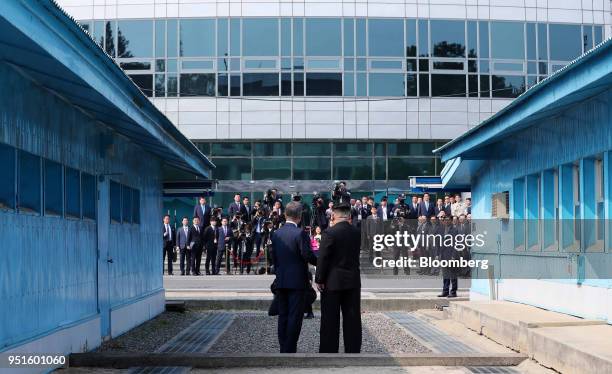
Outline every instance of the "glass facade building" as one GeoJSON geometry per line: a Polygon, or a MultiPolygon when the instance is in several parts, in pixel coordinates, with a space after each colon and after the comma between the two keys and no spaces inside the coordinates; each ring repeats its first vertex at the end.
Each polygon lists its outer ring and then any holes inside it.
{"type": "Polygon", "coordinates": [[[101,6],[90,0],[63,0],[66,11],[75,17],[105,51],[114,59],[160,110],[218,166],[212,176],[218,181],[214,203],[226,206],[235,190],[260,199],[264,190],[276,185],[285,195],[329,191],[335,180],[347,180],[354,194],[393,194],[410,189],[409,176],[439,175],[444,165],[430,152],[443,143],[462,134],[497,112],[526,90],[610,36],[610,0],[563,2],[526,0],[519,5],[500,1],[477,2],[470,0],[449,2],[405,0],[391,3],[380,0],[332,0],[321,2],[270,0],[263,2],[236,2],[225,0],[178,2],[174,0],[134,1],[101,6]]]}

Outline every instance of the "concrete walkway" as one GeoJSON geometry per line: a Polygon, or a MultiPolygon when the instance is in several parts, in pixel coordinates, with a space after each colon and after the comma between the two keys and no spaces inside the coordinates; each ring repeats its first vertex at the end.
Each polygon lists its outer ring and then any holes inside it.
{"type": "Polygon", "coordinates": [[[512,349],[526,354],[545,366],[564,373],[612,373],[612,327],[601,320],[589,320],[521,304],[502,301],[475,301],[463,302],[451,302],[448,313],[452,319],[489,338],[512,349]]]}

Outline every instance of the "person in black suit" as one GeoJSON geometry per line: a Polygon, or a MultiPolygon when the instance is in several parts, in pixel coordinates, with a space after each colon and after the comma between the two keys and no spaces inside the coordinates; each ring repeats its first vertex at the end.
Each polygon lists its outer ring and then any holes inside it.
{"type": "Polygon", "coordinates": [[[423,199],[420,203],[418,207],[418,216],[424,216],[427,218],[431,217],[431,216],[435,215],[435,211],[434,204],[431,200],[430,202],[430,197],[428,193],[423,194],[423,199]]]}
{"type": "Polygon", "coordinates": [[[180,253],[180,265],[181,275],[185,275],[185,259],[187,264],[187,273],[188,275],[190,270],[191,256],[191,249],[190,245],[191,239],[191,233],[189,225],[188,217],[182,217],[182,227],[178,229],[176,233],[177,239],[176,245],[179,249],[180,253]]]}
{"type": "MultiPolygon", "coordinates": [[[[437,297],[446,297],[453,298],[457,297],[458,282],[457,275],[457,267],[448,266],[443,268],[442,267],[443,285],[442,293],[437,297]]],[[[451,260],[459,258],[458,251],[451,245],[443,243],[441,249],[440,256],[442,260],[451,260]]],[[[445,235],[457,236],[458,232],[457,228],[452,223],[451,218],[445,217],[442,221],[445,235]]]]}
{"type": "Polygon", "coordinates": [[[438,217],[440,216],[440,212],[444,212],[445,216],[446,214],[446,212],[442,198],[438,198],[434,210],[434,214],[437,218],[438,217]]]}
{"type": "Polygon", "coordinates": [[[382,220],[382,221],[386,221],[391,219],[391,211],[387,204],[387,198],[386,196],[381,199],[380,206],[377,208],[377,212],[378,218],[382,220]]]}
{"type": "MultiPolygon", "coordinates": [[[[173,251],[175,246],[176,240],[176,235],[175,230],[170,224],[170,216],[166,214],[163,218],[163,225],[162,229],[163,237],[163,263],[167,256],[167,267],[168,275],[173,275],[173,251]]],[[[163,272],[163,265],[162,266],[162,274],[163,272]]]]}
{"type": "Polygon", "coordinates": [[[411,201],[408,205],[408,214],[407,219],[412,220],[417,220],[419,216],[419,207],[417,202],[419,198],[415,195],[411,197],[411,201]]]}
{"type": "Polygon", "coordinates": [[[199,204],[194,207],[194,211],[193,216],[199,218],[200,227],[202,230],[209,226],[212,210],[213,209],[206,204],[206,198],[202,196],[199,199],[199,204]]]}
{"type": "Polygon", "coordinates": [[[260,253],[262,246],[263,236],[265,228],[265,220],[266,222],[265,212],[263,208],[261,208],[256,211],[254,216],[251,221],[251,225],[253,228],[253,233],[255,245],[256,255],[254,256],[258,257],[260,253]]]}
{"type": "Polygon", "coordinates": [[[252,207],[250,205],[249,199],[248,197],[244,197],[242,203],[243,220],[246,222],[250,222],[251,219],[254,214],[252,207]]]}
{"type": "Polygon", "coordinates": [[[445,216],[450,217],[451,215],[451,201],[449,196],[447,194],[444,198],[444,208],[445,216]]]}
{"type": "Polygon", "coordinates": [[[320,246],[315,279],[318,288],[321,292],[321,306],[320,353],[338,353],[339,346],[340,310],[342,315],[345,353],[360,353],[362,338],[362,330],[360,304],[361,288],[359,262],[360,253],[360,231],[350,224],[350,207],[346,204],[339,204],[334,207],[332,219],[334,225],[323,233],[320,246]]]}
{"type": "Polygon", "coordinates": [[[272,254],[276,277],[276,295],[278,303],[278,336],[280,348],[280,353],[295,353],[297,349],[297,344],[301,330],[305,307],[305,293],[309,284],[308,277],[308,263],[316,265],[316,258],[311,248],[307,233],[298,227],[302,214],[302,206],[299,202],[291,201],[285,208],[286,223],[272,234],[272,254]]]}
{"type": "MultiPolygon", "coordinates": [[[[215,268],[214,275],[218,275],[220,271],[221,264],[224,255],[229,248],[231,248],[233,233],[232,235],[232,230],[228,224],[228,220],[227,217],[222,217],[221,222],[221,226],[217,230],[217,253],[216,264],[215,268]]],[[[229,259],[226,255],[226,273],[230,274],[229,273],[229,259]]]]}
{"type": "Polygon", "coordinates": [[[203,231],[200,226],[199,218],[197,216],[193,218],[193,224],[190,228],[191,233],[190,236],[191,260],[187,271],[187,275],[189,275],[189,267],[193,275],[201,275],[200,271],[201,259],[203,251],[203,231]]]}
{"type": "Polygon", "coordinates": [[[233,217],[237,214],[235,213],[241,213],[243,216],[246,212],[246,208],[243,205],[241,201],[241,195],[237,192],[234,197],[234,201],[232,202],[228,208],[228,213],[229,217],[233,217]]]}
{"type": "Polygon", "coordinates": [[[203,240],[204,250],[206,254],[205,269],[206,275],[214,274],[217,255],[218,230],[217,229],[217,218],[211,216],[210,225],[205,228],[203,235],[203,240]],[[211,263],[212,265],[212,274],[211,271],[211,263]]]}

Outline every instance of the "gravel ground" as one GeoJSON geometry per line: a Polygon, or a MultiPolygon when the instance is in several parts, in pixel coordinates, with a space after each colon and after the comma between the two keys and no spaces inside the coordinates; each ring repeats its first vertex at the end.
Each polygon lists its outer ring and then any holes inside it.
{"type": "MultiPolygon", "coordinates": [[[[277,318],[268,316],[264,313],[239,313],[232,324],[215,343],[208,352],[213,353],[275,353],[279,352],[277,333],[277,318]]],[[[361,353],[427,353],[431,351],[423,346],[411,336],[399,325],[380,313],[362,313],[363,336],[361,353]]],[[[297,351],[303,353],[317,353],[319,345],[320,316],[318,314],[314,319],[304,320],[297,351]]],[[[340,352],[344,351],[341,331],[340,340],[340,352]]]]}
{"type": "Polygon", "coordinates": [[[162,345],[190,325],[208,313],[201,311],[188,310],[183,313],[177,312],[165,312],[153,319],[118,337],[104,343],[95,351],[106,352],[153,352],[162,345]]]}

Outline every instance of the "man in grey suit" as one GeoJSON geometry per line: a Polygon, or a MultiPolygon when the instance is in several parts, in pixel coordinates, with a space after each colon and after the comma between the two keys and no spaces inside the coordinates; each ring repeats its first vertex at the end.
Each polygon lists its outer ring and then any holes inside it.
{"type": "Polygon", "coordinates": [[[187,260],[187,272],[189,273],[190,269],[191,259],[191,250],[190,246],[191,238],[191,231],[189,227],[189,221],[187,217],[182,217],[182,226],[176,230],[176,244],[179,248],[180,254],[180,265],[181,275],[185,275],[185,260],[187,260]]]}

